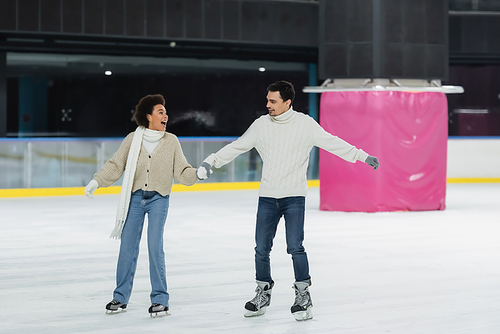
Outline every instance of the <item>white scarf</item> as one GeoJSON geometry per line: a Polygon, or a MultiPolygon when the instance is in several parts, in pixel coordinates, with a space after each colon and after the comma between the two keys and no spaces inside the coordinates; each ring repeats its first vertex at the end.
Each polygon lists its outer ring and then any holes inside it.
{"type": "Polygon", "coordinates": [[[130,200],[138,158],[141,148],[143,138],[150,142],[159,141],[165,133],[164,131],[154,131],[141,126],[139,126],[136,130],[130,147],[123,179],[118,208],[117,210],[115,227],[110,236],[110,238],[116,239],[120,239],[123,228],[127,217],[130,200]]]}

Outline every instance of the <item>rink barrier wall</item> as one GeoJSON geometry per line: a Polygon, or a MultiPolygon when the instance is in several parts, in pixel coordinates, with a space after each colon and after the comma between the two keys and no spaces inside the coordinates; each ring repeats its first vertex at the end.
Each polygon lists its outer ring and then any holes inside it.
{"type": "Polygon", "coordinates": [[[489,178],[496,179],[500,178],[500,136],[488,136],[462,137],[448,137],[447,158],[447,178],[453,178],[466,179],[489,178]]]}
{"type": "MultiPolygon", "coordinates": [[[[52,196],[61,196],[84,195],[84,187],[66,187],[62,188],[40,188],[18,189],[0,189],[0,198],[29,197],[52,196]]],[[[174,184],[172,188],[172,192],[203,191],[243,190],[258,189],[261,183],[256,181],[254,182],[231,182],[209,183],[200,183],[190,186],[186,186],[179,184],[174,184]]],[[[113,186],[109,187],[96,189],[95,195],[114,194],[119,194],[121,190],[121,186],[113,186]]],[[[319,180],[308,180],[308,187],[319,187],[319,180]]]]}
{"type": "MultiPolygon", "coordinates": [[[[90,176],[97,171],[119,146],[122,138],[52,138],[48,139],[44,138],[0,138],[0,169],[3,175],[0,179],[0,198],[19,197],[83,195],[83,187],[78,185],[87,183],[90,176]],[[98,147],[95,151],[87,154],[87,160],[93,161],[72,161],[79,157],[77,153],[84,157],[86,155],[75,148],[67,149],[65,162],[59,165],[68,169],[76,165],[87,167],[81,170],[80,180],[74,184],[62,183],[60,187],[55,187],[51,184],[32,183],[26,186],[21,181],[11,187],[1,185],[6,182],[10,184],[14,174],[26,175],[26,162],[45,163],[63,160],[58,150],[49,145],[44,144],[52,142],[68,145],[75,143],[90,143],[98,147]],[[46,155],[50,153],[57,153],[55,157],[41,157],[37,158],[30,156],[28,160],[23,154],[28,143],[52,147],[52,151],[46,149],[46,155]]],[[[492,136],[488,137],[448,137],[447,165],[447,183],[500,183],[500,137],[492,136]]],[[[253,175],[248,174],[250,156],[248,152],[239,156],[236,160],[220,169],[215,169],[210,182],[202,182],[190,187],[174,184],[172,191],[197,191],[257,189],[259,182],[249,182],[248,180],[259,180],[262,166],[260,160],[256,160],[258,165],[253,175]]],[[[184,153],[195,165],[203,160],[207,154],[212,153],[237,137],[180,137],[184,153]]],[[[117,186],[99,189],[96,194],[116,194],[120,192],[119,180],[117,186]]],[[[318,175],[308,175],[309,182],[319,186],[318,175]]],[[[34,173],[35,167],[29,170],[34,173]]]]}
{"type": "MultiPolygon", "coordinates": [[[[60,188],[40,188],[18,189],[0,189],[0,198],[35,197],[63,196],[84,195],[84,187],[62,187],[60,188]]],[[[250,190],[259,188],[261,182],[221,182],[219,183],[201,183],[190,186],[186,186],[179,184],[174,184],[172,188],[172,193],[178,192],[199,191],[216,191],[239,190],[250,190]]],[[[500,183],[500,178],[448,178],[446,183],[500,183]]],[[[115,194],[119,194],[121,190],[121,186],[113,186],[109,187],[96,189],[95,195],[115,194]]],[[[317,188],[320,184],[319,180],[307,180],[309,188],[317,188]]]]}

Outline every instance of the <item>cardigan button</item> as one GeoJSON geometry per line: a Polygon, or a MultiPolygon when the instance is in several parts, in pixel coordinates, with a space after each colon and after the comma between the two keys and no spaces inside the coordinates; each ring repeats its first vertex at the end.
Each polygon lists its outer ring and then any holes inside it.
{"type": "Polygon", "coordinates": [[[151,155],[149,155],[149,158],[151,158],[151,155]]]}
{"type": "Polygon", "coordinates": [[[147,187],[147,184],[144,185],[147,187]]]}

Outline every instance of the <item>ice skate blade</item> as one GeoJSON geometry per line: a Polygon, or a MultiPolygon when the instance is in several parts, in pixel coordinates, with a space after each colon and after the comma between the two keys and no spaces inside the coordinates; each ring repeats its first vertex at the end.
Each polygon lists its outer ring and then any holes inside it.
{"type": "Polygon", "coordinates": [[[267,307],[263,307],[257,311],[249,311],[248,309],[244,315],[244,316],[248,318],[249,317],[253,317],[260,316],[266,313],[266,311],[267,307]]]}
{"type": "Polygon", "coordinates": [[[171,315],[171,314],[167,312],[169,311],[160,311],[162,312],[158,312],[150,313],[150,318],[157,318],[166,317],[171,315]]]}
{"type": "Polygon", "coordinates": [[[106,314],[109,315],[114,315],[127,312],[127,310],[125,309],[121,309],[117,310],[106,310],[106,314]]]}
{"type": "Polygon", "coordinates": [[[293,313],[294,316],[296,321],[305,321],[309,320],[313,318],[312,311],[310,308],[309,309],[305,311],[301,311],[293,313]]]}

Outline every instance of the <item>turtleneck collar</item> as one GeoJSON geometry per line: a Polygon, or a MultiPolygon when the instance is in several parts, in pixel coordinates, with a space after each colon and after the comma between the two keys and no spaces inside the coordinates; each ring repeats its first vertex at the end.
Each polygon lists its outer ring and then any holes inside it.
{"type": "Polygon", "coordinates": [[[148,142],[153,143],[157,142],[164,136],[165,132],[163,131],[157,131],[146,128],[144,132],[143,139],[148,142]]]}
{"type": "Polygon", "coordinates": [[[291,108],[289,109],[285,112],[284,113],[277,116],[271,116],[271,118],[274,122],[279,123],[286,123],[290,121],[293,117],[295,113],[295,112],[293,109],[293,107],[289,107],[291,108]]]}

